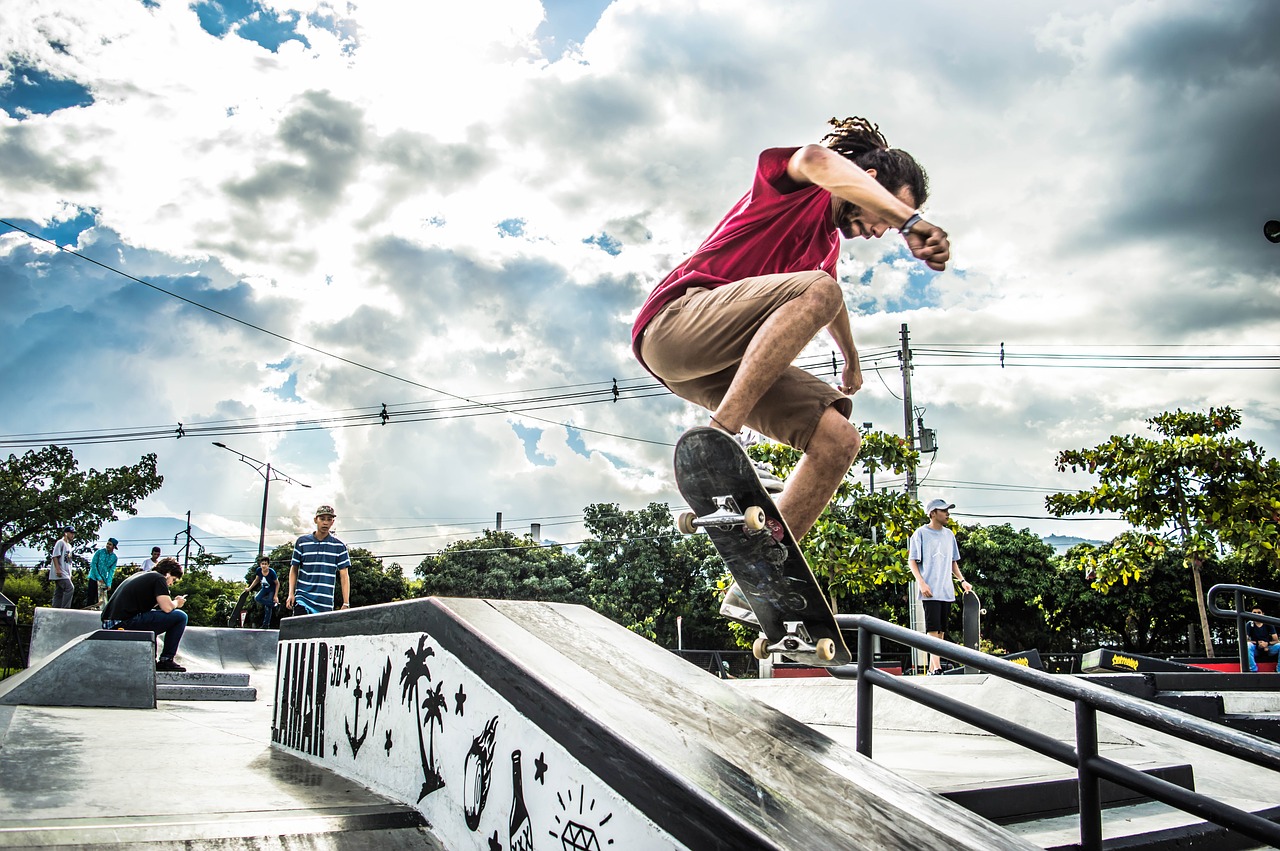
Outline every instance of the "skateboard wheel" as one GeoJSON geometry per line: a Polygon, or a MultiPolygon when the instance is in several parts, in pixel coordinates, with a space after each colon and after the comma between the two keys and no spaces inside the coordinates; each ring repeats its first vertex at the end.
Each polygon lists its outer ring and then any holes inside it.
{"type": "Polygon", "coordinates": [[[749,531],[756,532],[760,531],[766,528],[767,518],[763,509],[758,506],[751,506],[744,511],[744,525],[749,531]]]}
{"type": "Polygon", "coordinates": [[[758,660],[764,660],[769,657],[768,642],[766,638],[762,636],[756,639],[753,645],[753,655],[758,660]]]}
{"type": "Polygon", "coordinates": [[[695,512],[682,512],[677,519],[677,528],[682,534],[689,535],[693,534],[697,531],[693,522],[696,518],[695,512]]]}
{"type": "Polygon", "coordinates": [[[822,638],[817,641],[815,647],[815,654],[818,659],[825,661],[829,661],[833,659],[835,655],[835,645],[833,640],[829,638],[822,638]]]}

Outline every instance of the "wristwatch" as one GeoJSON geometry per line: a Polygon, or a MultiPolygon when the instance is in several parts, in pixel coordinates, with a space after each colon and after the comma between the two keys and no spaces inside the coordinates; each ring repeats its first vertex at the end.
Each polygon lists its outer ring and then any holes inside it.
{"type": "Polygon", "coordinates": [[[914,226],[923,219],[919,211],[915,211],[903,224],[899,229],[900,233],[904,236],[909,233],[914,226]]]}

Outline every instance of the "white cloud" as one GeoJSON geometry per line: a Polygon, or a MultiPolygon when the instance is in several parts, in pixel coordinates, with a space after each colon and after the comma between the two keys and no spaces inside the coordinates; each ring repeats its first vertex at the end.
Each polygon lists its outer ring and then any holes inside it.
{"type": "MultiPolygon", "coordinates": [[[[131,429],[168,423],[348,415],[387,403],[456,403],[447,394],[495,402],[538,387],[553,396],[587,384],[644,376],[627,347],[630,318],[650,287],[693,248],[747,186],[760,148],[816,141],[830,115],[867,114],[929,169],[933,191],[926,210],[952,233],[954,270],[931,279],[923,301],[893,239],[848,245],[844,265],[851,302],[873,301],[878,311],[853,317],[863,352],[895,350],[902,322],[920,348],[990,352],[990,359],[921,354],[912,380],[915,400],[942,446],[925,483],[978,513],[1044,516],[1037,494],[975,489],[971,482],[1073,487],[1050,463],[1056,450],[1093,444],[1161,410],[1228,403],[1244,409],[1247,435],[1280,452],[1275,372],[998,367],[996,352],[1088,351],[1115,344],[1182,344],[1184,353],[1228,353],[1227,344],[1271,346],[1278,337],[1276,250],[1256,233],[1273,209],[1279,89],[1273,43],[1280,30],[1272,4],[1086,3],[1052,13],[1025,3],[917,4],[910,26],[865,4],[812,3],[803,14],[775,3],[617,0],[574,52],[546,57],[535,37],[544,9],[531,0],[476,5],[271,3],[276,13],[301,12],[301,35],[273,52],[235,35],[210,36],[188,5],[29,0],[0,6],[0,53],[89,86],[94,104],[47,114],[0,116],[2,216],[48,222],[91,208],[101,223],[80,242],[84,254],[253,324],[407,382],[271,337],[11,235],[0,237],[6,387],[0,433],[131,429]],[[501,235],[498,222],[523,220],[523,236],[501,235]]],[[[505,517],[575,516],[590,502],[677,502],[666,443],[703,416],[668,396],[533,412],[534,416],[647,442],[584,433],[589,458],[574,450],[562,428],[527,418],[552,466],[530,464],[507,414],[225,439],[234,448],[272,461],[313,488],[272,487],[272,532],[285,537],[306,527],[318,496],[336,501],[349,536],[385,553],[423,552],[505,517]]],[[[256,529],[262,481],[204,438],[78,447],[84,464],[117,465],[156,450],[167,482],[143,513],[195,511],[207,530],[256,529]]],[[[901,376],[887,360],[856,399],[855,421],[901,429],[901,376]]],[[[1112,526],[1015,519],[1042,532],[1106,534],[1112,526]]],[[[545,534],[576,540],[581,527],[544,523],[545,534]]]]}

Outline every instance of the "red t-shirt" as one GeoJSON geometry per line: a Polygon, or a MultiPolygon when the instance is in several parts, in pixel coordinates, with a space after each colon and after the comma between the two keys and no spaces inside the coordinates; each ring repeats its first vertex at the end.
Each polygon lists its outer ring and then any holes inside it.
{"type": "Polygon", "coordinates": [[[760,153],[752,189],[738,201],[699,248],[653,290],[641,309],[632,329],[633,350],[639,360],[639,337],[645,327],[664,307],[693,287],[714,288],[750,277],[801,271],[822,270],[835,277],[840,245],[839,232],[831,218],[831,193],[815,185],[804,185],[787,192],[791,182],[786,172],[789,160],[798,148],[773,148],[760,153]]]}

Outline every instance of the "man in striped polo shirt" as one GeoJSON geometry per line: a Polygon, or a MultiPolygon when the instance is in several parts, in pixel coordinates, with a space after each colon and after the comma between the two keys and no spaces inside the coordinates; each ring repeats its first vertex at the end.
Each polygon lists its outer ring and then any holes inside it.
{"type": "Polygon", "coordinates": [[[342,609],[350,608],[349,555],[346,545],[329,533],[336,516],[333,506],[322,505],[315,511],[316,532],[304,535],[297,539],[291,560],[287,606],[292,609],[298,604],[307,615],[333,611],[335,583],[340,580],[343,600],[342,609]]]}

